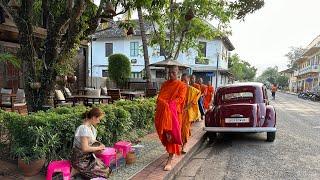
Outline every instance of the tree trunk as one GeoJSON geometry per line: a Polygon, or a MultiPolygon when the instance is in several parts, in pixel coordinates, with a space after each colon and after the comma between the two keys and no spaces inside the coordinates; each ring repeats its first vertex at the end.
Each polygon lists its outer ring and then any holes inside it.
{"type": "Polygon", "coordinates": [[[143,48],[143,52],[144,56],[145,67],[146,77],[147,87],[150,88],[152,87],[151,80],[151,71],[149,65],[150,63],[148,53],[148,49],[145,29],[144,25],[144,21],[142,12],[142,8],[141,7],[137,7],[139,21],[141,36],[143,48]]]}

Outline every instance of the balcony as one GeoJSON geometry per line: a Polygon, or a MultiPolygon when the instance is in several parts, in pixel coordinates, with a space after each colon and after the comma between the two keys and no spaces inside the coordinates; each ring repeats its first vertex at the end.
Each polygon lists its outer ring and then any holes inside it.
{"type": "Polygon", "coordinates": [[[314,66],[310,66],[300,69],[299,70],[299,71],[298,75],[302,75],[308,73],[318,73],[319,72],[318,67],[320,65],[312,65],[314,66]]]}

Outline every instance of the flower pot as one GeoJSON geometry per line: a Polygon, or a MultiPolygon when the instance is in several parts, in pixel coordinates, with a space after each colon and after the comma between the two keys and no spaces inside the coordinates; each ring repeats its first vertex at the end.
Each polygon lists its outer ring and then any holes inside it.
{"type": "Polygon", "coordinates": [[[135,152],[131,151],[132,152],[128,152],[126,156],[126,164],[131,164],[135,163],[136,159],[136,157],[135,152]]]}
{"type": "Polygon", "coordinates": [[[70,83],[75,83],[77,79],[77,77],[75,76],[67,76],[67,82],[70,83]]]}
{"type": "Polygon", "coordinates": [[[31,84],[30,82],[30,86],[31,88],[36,90],[40,89],[41,85],[41,83],[39,82],[32,82],[31,84]]]}
{"type": "Polygon", "coordinates": [[[18,168],[22,171],[24,176],[28,177],[37,175],[40,171],[42,167],[43,167],[45,162],[45,158],[44,158],[37,160],[31,161],[29,164],[25,162],[21,159],[19,157],[18,162],[18,168]]]}
{"type": "Polygon", "coordinates": [[[189,21],[193,19],[195,17],[194,13],[192,9],[189,9],[186,14],[185,16],[185,20],[189,21]]]}
{"type": "Polygon", "coordinates": [[[133,27],[129,27],[127,33],[128,37],[130,35],[133,35],[134,34],[133,27]]]}

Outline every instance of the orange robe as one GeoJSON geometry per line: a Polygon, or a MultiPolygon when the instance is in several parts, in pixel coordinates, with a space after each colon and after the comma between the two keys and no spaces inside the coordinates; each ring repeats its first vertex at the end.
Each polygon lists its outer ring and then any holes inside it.
{"type": "Polygon", "coordinates": [[[210,103],[211,103],[214,92],[214,90],[213,86],[208,86],[207,89],[207,93],[205,97],[204,98],[204,107],[205,109],[209,109],[210,103]]]}
{"type": "Polygon", "coordinates": [[[187,85],[179,80],[169,80],[164,83],[163,84],[160,90],[157,100],[157,104],[155,118],[155,126],[159,137],[161,142],[166,148],[167,152],[171,154],[175,154],[179,155],[181,151],[180,146],[181,145],[171,143],[167,141],[166,135],[166,131],[172,131],[172,119],[168,103],[171,101],[175,101],[177,106],[177,110],[180,127],[179,127],[181,131],[182,114],[186,96],[187,90],[187,85]]]}
{"type": "Polygon", "coordinates": [[[200,118],[200,112],[198,106],[198,101],[200,97],[201,93],[199,90],[191,86],[188,87],[188,88],[185,106],[183,113],[183,116],[181,128],[181,132],[182,140],[184,144],[187,143],[188,140],[191,135],[190,127],[192,122],[200,118]]]}
{"type": "Polygon", "coordinates": [[[191,85],[201,91],[201,86],[199,84],[195,83],[191,85]]]}
{"type": "Polygon", "coordinates": [[[201,94],[204,96],[208,95],[207,94],[207,86],[203,84],[200,85],[201,94]]]}

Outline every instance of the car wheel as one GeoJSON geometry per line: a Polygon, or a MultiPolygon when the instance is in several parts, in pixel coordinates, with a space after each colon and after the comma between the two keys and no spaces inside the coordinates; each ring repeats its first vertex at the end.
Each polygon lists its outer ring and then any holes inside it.
{"type": "Polygon", "coordinates": [[[208,132],[206,133],[209,140],[209,142],[213,142],[216,138],[217,137],[217,133],[215,132],[208,132]]]}
{"type": "Polygon", "coordinates": [[[273,142],[275,140],[276,132],[267,132],[267,141],[269,142],[273,142]]]}

